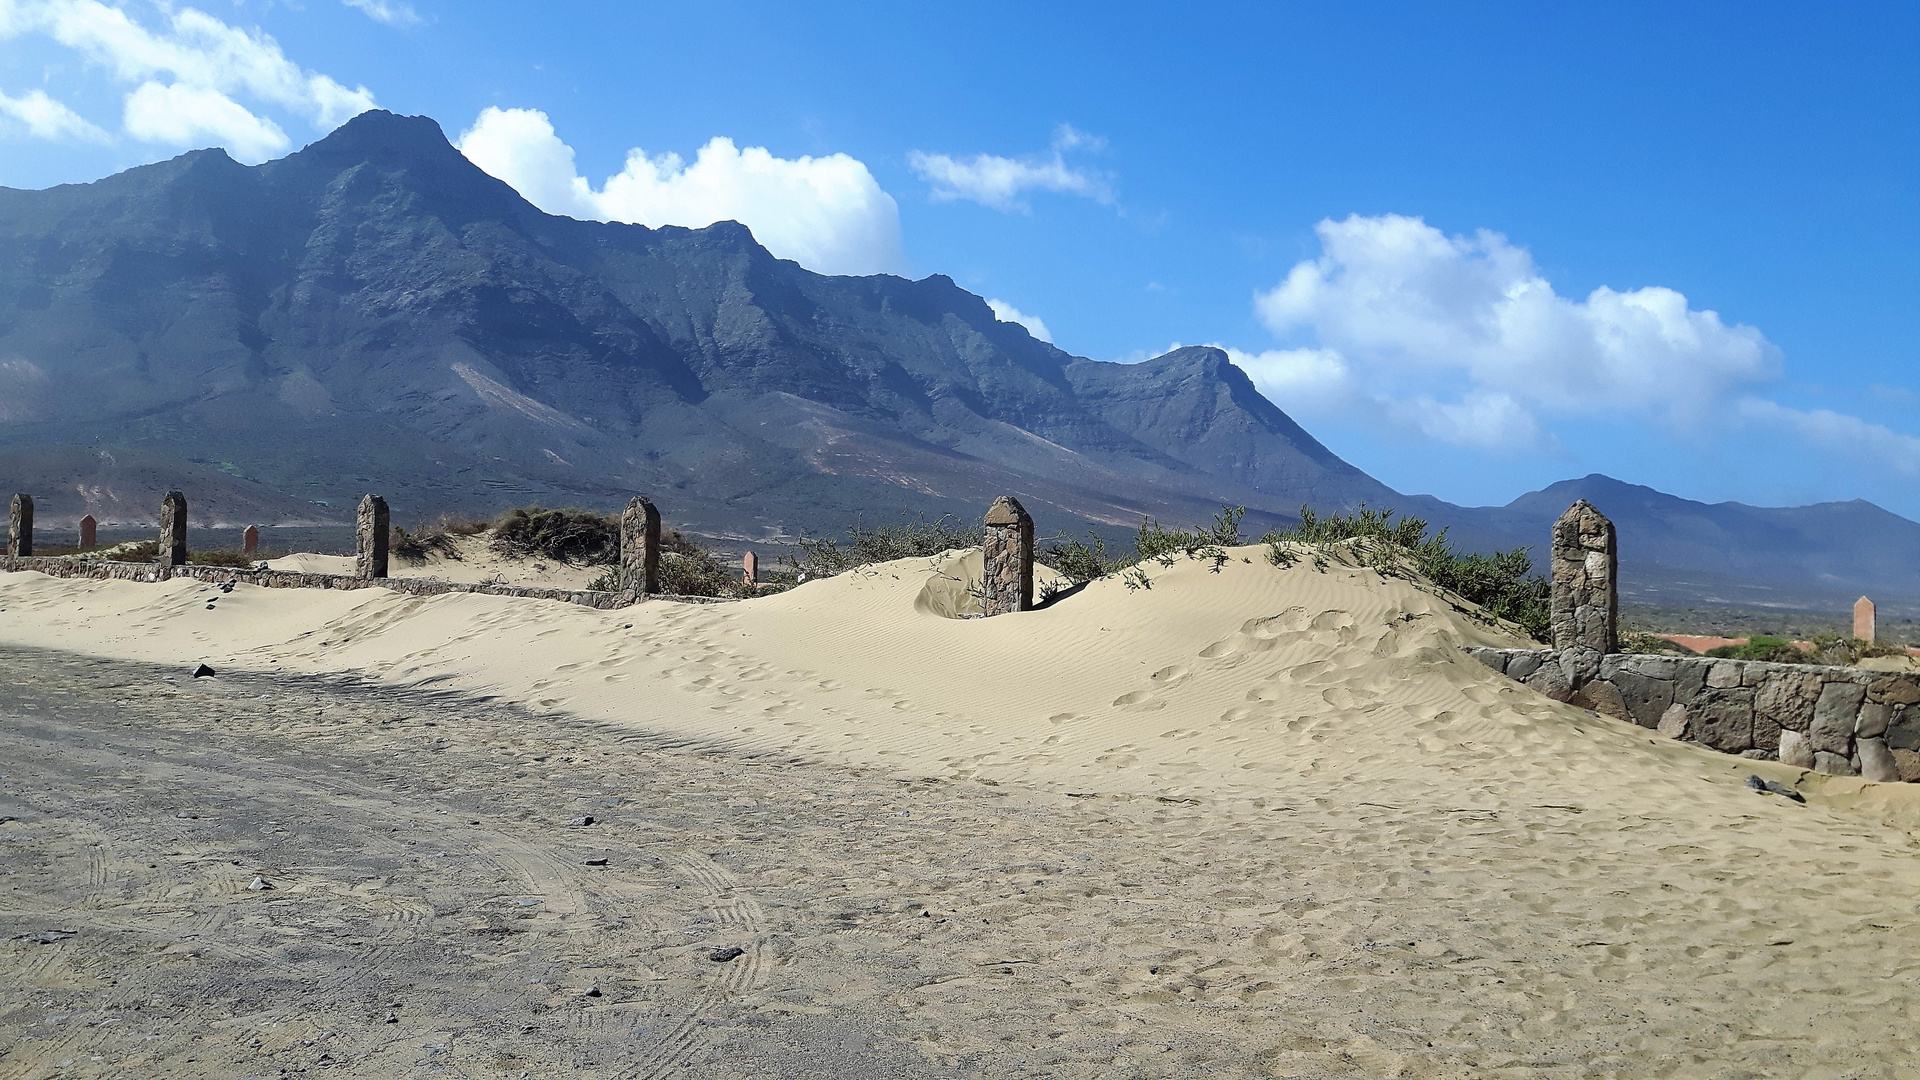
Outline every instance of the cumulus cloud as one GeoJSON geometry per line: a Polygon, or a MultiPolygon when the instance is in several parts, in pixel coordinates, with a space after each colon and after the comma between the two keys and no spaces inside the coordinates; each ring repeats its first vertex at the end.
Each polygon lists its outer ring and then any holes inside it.
{"type": "Polygon", "coordinates": [[[1404,399],[1369,391],[1341,352],[1323,348],[1276,349],[1253,353],[1218,345],[1225,351],[1231,361],[1246,373],[1263,395],[1287,411],[1310,417],[1366,415],[1375,422],[1403,432],[1416,432],[1435,441],[1499,452],[1518,447],[1553,450],[1558,444],[1525,407],[1505,393],[1473,390],[1450,402],[1424,393],[1404,399]]]}
{"type": "Polygon", "coordinates": [[[1412,216],[1352,217],[1317,225],[1322,255],[1296,264],[1278,285],[1255,296],[1255,314],[1281,339],[1308,338],[1323,357],[1323,375],[1336,359],[1348,387],[1340,394],[1321,393],[1442,441],[1485,448],[1539,449],[1551,442],[1539,417],[1550,414],[1654,420],[1676,430],[1694,430],[1739,392],[1779,375],[1780,353],[1755,327],[1726,324],[1715,311],[1694,309],[1682,293],[1656,286],[1622,292],[1602,286],[1580,300],[1559,295],[1524,250],[1493,231],[1451,237],[1412,216]]]}
{"type": "Polygon", "coordinates": [[[845,154],[783,159],[760,147],[738,148],[730,139],[715,137],[699,150],[690,164],[673,152],[651,157],[638,148],[631,150],[622,169],[597,189],[578,173],[573,150],[557,136],[547,115],[536,110],[487,108],[456,143],[471,161],[550,213],[647,225],[701,227],[725,220],[741,221],[774,254],[828,274],[869,274],[897,270],[904,264],[897,205],[861,162],[845,154]]]}
{"type": "Polygon", "coordinates": [[[217,90],[180,84],[167,85],[149,81],[127,96],[123,122],[126,133],[144,141],[180,146],[191,145],[210,140],[226,147],[237,160],[252,162],[263,161],[290,145],[287,136],[275,123],[254,114],[217,90]]]}
{"type": "Polygon", "coordinates": [[[387,25],[399,27],[417,25],[423,21],[416,11],[409,5],[403,2],[389,2],[389,0],[342,0],[346,5],[359,10],[374,20],[387,25]]]}
{"type": "Polygon", "coordinates": [[[1065,154],[1070,151],[1104,149],[1106,140],[1063,125],[1056,129],[1049,153],[1018,158],[981,154],[966,159],[914,150],[907,157],[913,171],[932,186],[932,197],[939,201],[969,200],[1002,212],[1027,212],[1031,209],[1021,196],[1024,191],[1037,190],[1086,197],[1102,204],[1112,204],[1114,197],[1109,178],[1095,170],[1067,165],[1065,154]]]}
{"type": "Polygon", "coordinates": [[[1255,295],[1254,312],[1276,336],[1297,346],[1257,352],[1228,349],[1229,356],[1275,404],[1310,420],[1357,422],[1395,433],[1490,452],[1556,452],[1560,445],[1550,426],[1559,419],[1651,424],[1686,437],[1712,439],[1755,429],[1903,476],[1920,475],[1920,439],[1831,409],[1796,410],[1759,393],[1782,374],[1782,355],[1756,327],[1727,324],[1716,312],[1694,308],[1682,293],[1655,285],[1623,292],[1603,286],[1578,299],[1560,296],[1525,251],[1495,232],[1451,237],[1413,217],[1387,215],[1320,222],[1321,255],[1295,265],[1277,286],[1255,295]]]}
{"type": "Polygon", "coordinates": [[[49,140],[70,140],[104,142],[110,138],[105,131],[80,116],[66,105],[49,97],[44,91],[34,90],[15,98],[0,91],[0,116],[9,117],[23,125],[32,137],[49,140]]]}
{"type": "Polygon", "coordinates": [[[1035,338],[1043,342],[1052,343],[1053,339],[1050,332],[1040,317],[1026,314],[1010,304],[998,299],[989,298],[986,302],[998,321],[1021,325],[1035,338]]]}
{"type": "Polygon", "coordinates": [[[1321,410],[1346,403],[1353,393],[1354,387],[1351,373],[1343,357],[1333,350],[1308,348],[1270,350],[1254,353],[1219,345],[1233,363],[1244,371],[1269,399],[1289,409],[1305,406],[1321,410]]]}
{"type": "Polygon", "coordinates": [[[73,50],[117,82],[135,86],[127,95],[123,115],[128,135],[145,140],[186,146],[205,138],[226,139],[237,156],[257,158],[287,145],[288,140],[275,121],[256,115],[259,105],[279,107],[309,121],[319,130],[329,129],[375,105],[373,95],[364,87],[348,87],[326,75],[306,70],[288,59],[275,40],[261,31],[238,28],[195,8],[160,5],[160,26],[149,28],[123,9],[93,0],[0,0],[0,39],[35,32],[73,50]],[[162,110],[176,107],[186,111],[180,117],[167,117],[162,110]]]}
{"type": "Polygon", "coordinates": [[[1525,251],[1490,231],[1450,238],[1418,218],[1387,215],[1320,222],[1321,258],[1298,264],[1276,288],[1255,297],[1256,314],[1281,337],[1304,330],[1366,372],[1405,382],[1462,380],[1476,389],[1505,395],[1528,407],[1576,413],[1649,413],[1684,427],[1741,387],[1778,376],[1779,353],[1753,326],[1726,325],[1714,311],[1692,309],[1683,294],[1655,286],[1622,292],[1602,286],[1580,301],[1559,296],[1525,251]]]}

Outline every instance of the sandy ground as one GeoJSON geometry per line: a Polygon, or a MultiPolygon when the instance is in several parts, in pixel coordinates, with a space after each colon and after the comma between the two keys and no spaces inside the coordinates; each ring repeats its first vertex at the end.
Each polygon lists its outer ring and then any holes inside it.
{"type": "Polygon", "coordinates": [[[491,597],[302,592],[0,577],[0,645],[8,645],[6,714],[8,917],[20,933],[79,932],[6,943],[2,1071],[29,1077],[126,1061],[165,1075],[243,1075],[333,1060],[356,1074],[827,1076],[1903,1076],[1919,1045],[1920,879],[1915,791],[1713,755],[1534,695],[1457,654],[1459,644],[1511,640],[1422,590],[1348,566],[1273,568],[1247,548],[1216,573],[1192,561],[1154,571],[1149,591],[1104,580],[1041,611],[990,620],[952,620],[972,569],[961,559],[893,564],[747,603],[700,607],[654,602],[615,612],[491,597]],[[1745,789],[1748,771],[1800,786],[1807,806],[1745,789]],[[183,1021],[169,1026],[131,1009],[178,1001],[183,1021]],[[48,648],[119,660],[96,666],[25,650],[48,648]],[[177,677],[199,660],[223,671],[211,681],[177,677]],[[747,952],[719,966],[705,956],[728,941],[747,952]]]}

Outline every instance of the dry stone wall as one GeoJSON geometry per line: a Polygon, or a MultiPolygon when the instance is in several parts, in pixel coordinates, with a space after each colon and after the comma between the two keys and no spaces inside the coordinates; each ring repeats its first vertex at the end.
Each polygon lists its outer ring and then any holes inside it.
{"type": "Polygon", "coordinates": [[[184,578],[219,584],[232,582],[268,588],[314,588],[344,590],[382,588],[407,595],[422,596],[463,593],[556,600],[599,609],[617,609],[652,598],[689,603],[730,603],[726,598],[664,594],[640,594],[629,591],[574,590],[456,582],[419,578],[367,578],[354,575],[318,574],[268,570],[250,570],[213,566],[130,563],[66,557],[0,558],[0,572],[36,571],[57,578],[155,582],[184,578]]]}
{"type": "Polygon", "coordinates": [[[1833,775],[1859,775],[1869,780],[1920,782],[1920,676],[1824,666],[1781,664],[1698,657],[1614,653],[1604,656],[1592,676],[1584,674],[1585,659],[1560,650],[1506,650],[1479,648],[1468,651],[1488,666],[1549,696],[1725,753],[1772,760],[1833,775]]]}

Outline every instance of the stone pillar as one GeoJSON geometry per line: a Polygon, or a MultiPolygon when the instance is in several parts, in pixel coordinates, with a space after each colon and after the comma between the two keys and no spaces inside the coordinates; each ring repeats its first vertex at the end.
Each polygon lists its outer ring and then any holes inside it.
{"type": "Polygon", "coordinates": [[[1617,551],[1615,527],[1607,518],[1583,499],[1572,504],[1552,527],[1551,565],[1552,569],[1551,618],[1552,646],[1558,650],[1594,650],[1601,654],[1617,652],[1617,551]]]}
{"type": "Polygon", "coordinates": [[[79,523],[78,548],[82,551],[91,551],[97,547],[97,520],[91,515],[86,515],[79,523]]]}
{"type": "Polygon", "coordinates": [[[388,577],[389,565],[390,518],[388,503],[379,495],[368,494],[363,497],[357,509],[355,575],[360,578],[383,579],[388,577]]]}
{"type": "Polygon", "coordinates": [[[1010,496],[1000,496],[991,506],[985,518],[984,556],[985,568],[983,607],[987,616],[1030,610],[1033,599],[1034,524],[1030,516],[1016,499],[1010,496]]]}
{"type": "Polygon", "coordinates": [[[1863,596],[1853,604],[1853,638],[1870,643],[1875,642],[1876,628],[1876,607],[1870,599],[1863,596]]]}
{"type": "Polygon", "coordinates": [[[183,492],[171,491],[163,498],[161,514],[158,562],[162,565],[171,566],[185,565],[188,561],[187,538],[187,505],[183,492]]]}
{"type": "Polygon", "coordinates": [[[657,593],[659,589],[659,573],[661,518],[656,506],[646,497],[636,496],[629,503],[621,518],[621,585],[624,590],[647,594],[657,593]]]}
{"type": "Polygon", "coordinates": [[[29,494],[15,494],[11,502],[7,554],[14,557],[27,557],[33,554],[33,532],[34,502],[29,494]]]}
{"type": "Polygon", "coordinates": [[[259,531],[257,526],[248,526],[243,535],[243,553],[251,554],[257,552],[259,545],[259,531]]]}
{"type": "Polygon", "coordinates": [[[743,573],[743,584],[751,586],[757,584],[757,556],[750,550],[744,553],[742,561],[743,573]]]}

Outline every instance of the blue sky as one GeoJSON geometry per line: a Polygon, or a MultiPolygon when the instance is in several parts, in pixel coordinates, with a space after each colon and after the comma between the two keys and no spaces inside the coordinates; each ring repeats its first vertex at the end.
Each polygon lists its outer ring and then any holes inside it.
{"type": "Polygon", "coordinates": [[[377,0],[159,5],[142,0],[0,0],[0,184],[28,187],[87,180],[206,144],[258,161],[306,143],[366,104],[436,117],[476,160],[552,211],[654,223],[737,216],[778,252],[823,270],[944,273],[1033,323],[1069,352],[1101,359],[1144,359],[1176,343],[1226,345],[1268,394],[1342,455],[1397,488],[1469,503],[1502,502],[1553,480],[1597,471],[1700,499],[1782,504],[1860,497],[1920,518],[1920,168],[1920,9],[1912,5],[1642,4],[1009,5],[509,4],[377,0]]]}

